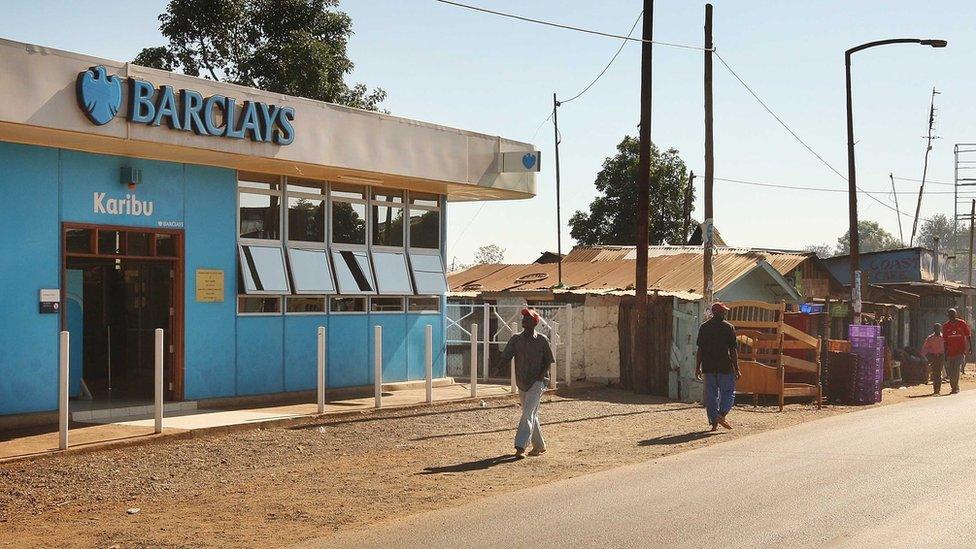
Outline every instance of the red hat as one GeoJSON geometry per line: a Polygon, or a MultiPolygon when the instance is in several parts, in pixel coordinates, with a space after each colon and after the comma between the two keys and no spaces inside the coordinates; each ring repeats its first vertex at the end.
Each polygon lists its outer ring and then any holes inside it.
{"type": "Polygon", "coordinates": [[[714,315],[720,312],[728,312],[729,308],[721,302],[715,302],[711,307],[711,311],[714,315]]]}
{"type": "Polygon", "coordinates": [[[523,317],[527,317],[532,318],[535,324],[538,325],[541,320],[541,318],[537,311],[526,307],[526,308],[521,309],[521,313],[523,317]]]}

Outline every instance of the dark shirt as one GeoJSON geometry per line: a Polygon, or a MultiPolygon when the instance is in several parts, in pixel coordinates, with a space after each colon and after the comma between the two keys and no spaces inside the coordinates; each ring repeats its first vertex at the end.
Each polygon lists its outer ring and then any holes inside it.
{"type": "Polygon", "coordinates": [[[727,374],[735,372],[732,365],[731,353],[737,346],[734,326],[726,321],[713,318],[701,325],[697,338],[697,343],[702,359],[702,373],[718,373],[727,374]]]}
{"type": "Polygon", "coordinates": [[[535,382],[542,381],[548,385],[548,378],[550,365],[555,362],[548,338],[534,331],[531,336],[524,331],[510,338],[501,356],[501,363],[506,364],[514,357],[515,361],[516,381],[518,388],[524,392],[529,390],[535,382]]]}

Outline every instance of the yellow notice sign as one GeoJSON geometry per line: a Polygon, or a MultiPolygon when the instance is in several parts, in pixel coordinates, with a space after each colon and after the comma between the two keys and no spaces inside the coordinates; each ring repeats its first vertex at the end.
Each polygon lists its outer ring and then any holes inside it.
{"type": "Polygon", "coordinates": [[[196,302],[224,302],[224,271],[213,269],[198,269],[196,272],[196,302]]]}

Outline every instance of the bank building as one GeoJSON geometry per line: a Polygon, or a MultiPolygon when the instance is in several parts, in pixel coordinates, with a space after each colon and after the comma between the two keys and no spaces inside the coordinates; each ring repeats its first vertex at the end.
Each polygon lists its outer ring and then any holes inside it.
{"type": "Polygon", "coordinates": [[[444,336],[446,216],[450,202],[534,197],[540,156],[532,145],[502,138],[157,70],[29,44],[0,40],[0,248],[0,285],[0,417],[52,417],[58,406],[59,331],[70,332],[69,389],[73,404],[115,405],[152,402],[155,328],[163,328],[165,401],[201,402],[315,390],[317,327],[327,328],[328,388],[370,386],[373,382],[373,326],[382,326],[382,378],[385,383],[425,379],[425,327],[433,326],[434,378],[445,376],[444,336]]]}

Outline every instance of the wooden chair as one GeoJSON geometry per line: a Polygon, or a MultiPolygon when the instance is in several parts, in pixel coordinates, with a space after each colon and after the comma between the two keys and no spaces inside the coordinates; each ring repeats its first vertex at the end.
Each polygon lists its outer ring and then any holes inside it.
{"type": "Polygon", "coordinates": [[[815,399],[819,410],[822,404],[822,389],[820,381],[820,340],[784,323],[785,303],[774,304],[755,301],[726,302],[730,309],[725,318],[736,328],[741,378],[736,382],[736,392],[740,394],[752,394],[756,403],[760,394],[777,395],[781,412],[786,397],[811,397],[815,399]]]}

